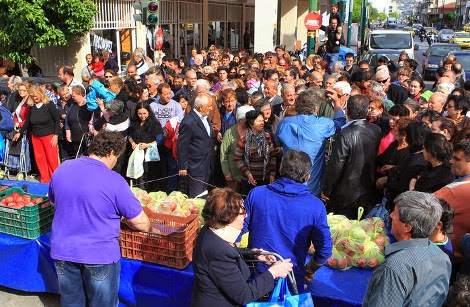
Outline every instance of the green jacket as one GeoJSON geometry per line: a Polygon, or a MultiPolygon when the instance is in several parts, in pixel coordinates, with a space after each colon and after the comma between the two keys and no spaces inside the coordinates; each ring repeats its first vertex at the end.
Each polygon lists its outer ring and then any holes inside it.
{"type": "Polygon", "coordinates": [[[235,152],[237,149],[237,144],[239,140],[237,125],[235,125],[230,128],[224,133],[223,138],[221,145],[220,152],[220,156],[222,171],[224,176],[231,173],[233,180],[240,182],[242,178],[242,174],[241,173],[235,164],[234,160],[235,152]]]}

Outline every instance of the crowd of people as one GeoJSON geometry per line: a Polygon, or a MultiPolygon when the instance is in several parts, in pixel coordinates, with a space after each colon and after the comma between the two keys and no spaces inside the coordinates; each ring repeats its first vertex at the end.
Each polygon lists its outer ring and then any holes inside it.
{"type": "MultiPolygon", "coordinates": [[[[325,214],[331,212],[355,219],[360,205],[368,212],[381,204],[391,219],[392,232],[398,241],[416,242],[386,249],[386,263],[374,273],[365,301],[369,305],[376,305],[391,294],[403,296],[404,304],[432,296],[433,302],[444,302],[452,273],[453,281],[459,271],[469,273],[465,263],[469,256],[470,213],[468,209],[470,173],[470,119],[467,115],[470,80],[466,82],[464,71],[453,55],[448,56],[436,73],[436,81],[431,90],[426,90],[415,61],[403,54],[394,62],[380,57],[377,68],[364,61],[356,62],[354,54],[345,54],[345,63],[338,59],[335,41],[342,41],[337,18],[330,19],[331,46],[326,46],[326,60],[314,53],[304,61],[290,56],[283,46],[277,46],[274,52],[251,54],[226,50],[193,48],[191,57],[177,59],[164,57],[159,65],[152,62],[140,47],[135,50],[124,79],[118,76],[113,61],[105,51],[100,58],[89,54],[79,80],[68,65],[59,67],[58,75],[63,84],[57,88],[51,84],[31,84],[11,75],[8,83],[12,94],[2,103],[12,112],[18,131],[13,140],[25,135],[30,139],[41,182],[49,183],[60,162],[83,155],[92,155],[125,178],[129,158],[133,150],[157,148],[160,160],[143,162],[144,174],[134,182],[149,191],[184,191],[192,198],[209,188],[229,187],[212,193],[203,213],[208,229],[202,229],[195,254],[196,289],[204,292],[206,279],[207,256],[204,249],[218,242],[205,242],[216,235],[233,245],[240,231],[250,231],[249,246],[274,250],[290,258],[298,284],[313,277],[314,272],[330,258],[332,245],[325,214]],[[400,272],[410,268],[396,267],[397,259],[407,258],[408,249],[414,246],[423,250],[408,260],[441,268],[435,272],[436,293],[420,292],[407,284],[419,283],[418,289],[431,287],[430,276],[417,280],[401,280],[400,272]],[[103,132],[118,132],[124,141],[122,149],[102,152],[89,144],[103,132]],[[407,286],[392,290],[379,274],[384,274],[407,286]],[[311,263],[304,265],[310,242],[316,248],[311,263]],[[432,236],[432,241],[448,253],[447,259],[426,240],[432,236]],[[447,238],[446,231],[453,222],[453,234],[447,238]],[[449,209],[451,218],[442,218],[449,209]],[[232,230],[222,235],[228,224],[232,230]],[[282,224],[290,231],[279,231],[282,224]],[[437,226],[442,231],[432,235],[437,226]],[[268,219],[267,211],[275,212],[268,219]]],[[[278,265],[250,292],[228,300],[233,304],[242,304],[273,285],[272,277],[285,276],[289,267],[278,265]]],[[[195,305],[216,299],[193,293],[195,305]]],[[[221,257],[239,257],[229,247],[221,257]]],[[[137,211],[120,215],[133,218],[141,214],[137,211]]],[[[244,270],[231,278],[246,279],[244,270]]],[[[63,270],[64,263],[58,262],[55,266],[63,270]]],[[[219,286],[224,288],[228,280],[223,280],[219,286]]]]}

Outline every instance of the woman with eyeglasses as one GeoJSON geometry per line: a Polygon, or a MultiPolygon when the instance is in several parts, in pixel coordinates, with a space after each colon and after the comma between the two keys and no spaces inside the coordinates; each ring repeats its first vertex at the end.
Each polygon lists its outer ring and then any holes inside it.
{"type": "Polygon", "coordinates": [[[114,77],[115,75],[113,71],[111,70],[106,70],[104,73],[104,77],[107,81],[108,80],[114,77]]]}
{"type": "MultiPolygon", "coordinates": [[[[276,278],[286,277],[293,267],[289,259],[275,262],[263,273],[250,281],[250,270],[236,246],[235,241],[241,232],[246,214],[242,198],[239,194],[228,188],[216,188],[210,192],[202,211],[202,216],[204,220],[204,226],[199,232],[193,252],[194,283],[191,300],[191,307],[216,306],[239,306],[257,300],[274,288],[276,278]]],[[[272,260],[269,258],[263,257],[258,260],[272,260]]]]}

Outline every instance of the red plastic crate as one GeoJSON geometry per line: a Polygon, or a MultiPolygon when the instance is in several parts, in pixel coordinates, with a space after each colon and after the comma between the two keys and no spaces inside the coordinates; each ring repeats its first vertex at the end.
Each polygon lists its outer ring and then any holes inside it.
{"type": "Polygon", "coordinates": [[[184,268],[192,261],[192,254],[197,236],[200,226],[198,215],[191,215],[187,217],[182,217],[155,213],[145,210],[153,226],[161,231],[161,234],[138,232],[133,230],[125,224],[121,222],[121,231],[120,240],[122,257],[130,259],[140,260],[163,265],[180,269],[184,268]]]}

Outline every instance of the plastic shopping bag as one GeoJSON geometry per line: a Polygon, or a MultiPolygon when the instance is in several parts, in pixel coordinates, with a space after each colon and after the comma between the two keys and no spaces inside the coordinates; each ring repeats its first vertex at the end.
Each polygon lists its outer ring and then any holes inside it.
{"type": "Polygon", "coordinates": [[[297,295],[292,295],[289,290],[287,284],[287,280],[284,278],[279,278],[276,286],[274,289],[269,302],[254,302],[244,305],[247,307],[273,307],[277,306],[282,307],[312,307],[314,306],[311,294],[309,292],[297,295]]]}
{"type": "Polygon", "coordinates": [[[152,147],[148,148],[145,153],[145,157],[144,161],[146,162],[151,161],[160,161],[160,158],[157,145],[155,144],[156,145],[152,145],[152,147]]]}
{"type": "Polygon", "coordinates": [[[129,159],[129,161],[126,175],[130,178],[135,179],[139,178],[143,175],[144,171],[143,164],[145,156],[144,150],[140,150],[137,146],[132,153],[129,159]]]}

